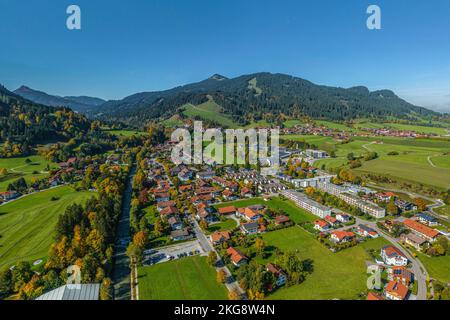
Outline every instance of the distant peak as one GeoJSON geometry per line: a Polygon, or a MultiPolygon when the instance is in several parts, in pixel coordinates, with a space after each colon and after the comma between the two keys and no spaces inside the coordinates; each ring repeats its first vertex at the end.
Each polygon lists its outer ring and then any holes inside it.
{"type": "Polygon", "coordinates": [[[214,75],[210,77],[210,79],[220,81],[225,80],[229,79],[228,78],[219,74],[214,74],[214,75]]]}
{"type": "Polygon", "coordinates": [[[16,90],[17,91],[32,91],[32,89],[30,87],[23,85],[16,90]]]}

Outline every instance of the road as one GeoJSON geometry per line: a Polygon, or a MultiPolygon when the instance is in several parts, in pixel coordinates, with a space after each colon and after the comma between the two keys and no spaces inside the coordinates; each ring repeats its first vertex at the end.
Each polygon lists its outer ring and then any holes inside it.
{"type": "Polygon", "coordinates": [[[130,239],[130,214],[132,191],[132,183],[136,168],[132,167],[123,196],[123,202],[122,211],[117,229],[115,247],[115,253],[112,280],[114,284],[114,300],[131,300],[130,267],[130,262],[126,252],[130,239]]]}
{"type": "MultiPolygon", "coordinates": [[[[216,252],[216,253],[220,260],[221,260],[220,256],[211,243],[200,227],[195,219],[190,218],[190,220],[197,238],[203,250],[207,255],[212,251],[216,252]]],[[[241,294],[241,296],[245,297],[245,292],[239,285],[235,279],[233,279],[225,284],[229,292],[236,290],[241,294]]],[[[232,275],[229,269],[225,265],[220,267],[216,267],[216,271],[224,270],[226,275],[228,279],[232,279],[232,275]]]]}

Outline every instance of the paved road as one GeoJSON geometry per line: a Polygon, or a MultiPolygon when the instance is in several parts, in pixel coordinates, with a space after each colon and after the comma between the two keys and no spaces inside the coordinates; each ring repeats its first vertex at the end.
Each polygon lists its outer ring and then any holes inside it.
{"type": "Polygon", "coordinates": [[[131,300],[130,267],[130,262],[128,257],[126,254],[126,250],[130,241],[130,214],[132,191],[132,183],[135,172],[135,166],[131,170],[123,196],[123,204],[122,211],[118,225],[115,246],[115,254],[112,279],[114,284],[114,300],[131,300]]]}

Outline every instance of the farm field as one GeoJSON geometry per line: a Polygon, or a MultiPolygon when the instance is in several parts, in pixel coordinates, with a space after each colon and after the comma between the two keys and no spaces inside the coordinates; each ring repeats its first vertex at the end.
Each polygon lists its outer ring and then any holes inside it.
{"type": "MultiPolygon", "coordinates": [[[[314,272],[307,276],[306,280],[301,284],[285,288],[281,288],[269,296],[268,299],[287,300],[305,300],[310,299],[314,300],[325,299],[365,299],[366,285],[367,276],[366,271],[366,261],[371,261],[373,260],[365,250],[368,248],[378,250],[389,242],[382,238],[372,239],[364,243],[337,253],[333,253],[318,242],[313,236],[297,226],[271,232],[264,234],[263,237],[268,246],[273,246],[285,251],[297,251],[301,259],[313,259],[314,272]],[[360,298],[359,294],[364,294],[360,298]]],[[[274,258],[272,255],[267,262],[274,258]]]]}
{"type": "Polygon", "coordinates": [[[207,264],[206,257],[197,256],[193,257],[184,258],[168,262],[140,268],[138,270],[139,296],[140,300],[228,300],[227,290],[224,285],[217,283],[215,269],[207,264]]]}
{"type": "Polygon", "coordinates": [[[434,209],[434,211],[435,211],[439,214],[444,215],[448,217],[450,217],[450,205],[445,205],[445,206],[438,208],[434,209]]]}
{"type": "Polygon", "coordinates": [[[412,131],[419,133],[430,134],[435,134],[444,136],[448,134],[446,128],[439,127],[435,127],[420,125],[403,124],[397,123],[374,123],[364,122],[362,123],[358,123],[353,126],[358,129],[365,128],[370,128],[377,129],[386,128],[390,128],[399,130],[412,131]]]}
{"type": "Polygon", "coordinates": [[[243,207],[259,204],[264,205],[274,210],[279,210],[283,211],[288,214],[291,220],[297,223],[305,221],[313,221],[317,219],[317,217],[310,213],[296,206],[292,201],[288,200],[283,200],[278,197],[273,197],[269,201],[265,201],[260,198],[255,198],[224,203],[214,206],[217,208],[233,205],[238,208],[243,207]]]}
{"type": "Polygon", "coordinates": [[[0,207],[0,267],[9,266],[21,261],[32,261],[46,256],[49,248],[53,240],[54,227],[60,214],[63,213],[68,206],[75,203],[83,203],[95,193],[89,192],[77,192],[69,186],[63,186],[44,191],[26,196],[17,200],[6,204],[0,207]],[[53,196],[56,200],[52,201],[53,196]]]}
{"type": "Polygon", "coordinates": [[[417,253],[417,256],[424,265],[427,271],[431,277],[440,281],[446,283],[450,282],[450,256],[429,257],[421,253],[417,253]]]}
{"type": "Polygon", "coordinates": [[[58,166],[54,163],[50,162],[46,160],[42,157],[38,155],[32,155],[34,156],[22,157],[8,158],[4,158],[0,159],[0,168],[5,168],[8,172],[5,176],[0,176],[0,191],[5,191],[10,183],[22,177],[29,183],[33,177],[40,179],[46,177],[47,173],[45,172],[47,165],[52,169],[58,166]],[[26,160],[29,159],[29,162],[26,160]]]}

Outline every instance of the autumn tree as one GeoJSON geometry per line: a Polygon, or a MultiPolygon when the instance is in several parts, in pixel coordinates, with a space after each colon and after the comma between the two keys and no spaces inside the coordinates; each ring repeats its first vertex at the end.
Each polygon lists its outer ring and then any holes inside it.
{"type": "Polygon", "coordinates": [[[217,255],[215,251],[212,251],[208,254],[207,259],[207,263],[212,266],[214,266],[216,264],[218,256],[217,255]]]}
{"type": "Polygon", "coordinates": [[[216,278],[217,282],[222,284],[226,282],[226,277],[227,279],[226,272],[222,269],[220,269],[217,273],[216,278]]]}

